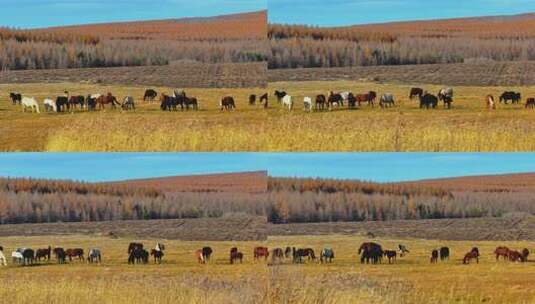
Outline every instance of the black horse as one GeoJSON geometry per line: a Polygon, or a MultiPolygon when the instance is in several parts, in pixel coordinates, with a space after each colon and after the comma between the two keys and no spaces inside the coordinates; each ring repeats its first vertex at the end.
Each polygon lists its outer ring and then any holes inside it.
{"type": "Polygon", "coordinates": [[[235,109],[236,109],[234,98],[230,96],[226,96],[221,100],[220,105],[221,111],[225,110],[229,111],[235,109]]]}
{"type": "Polygon", "coordinates": [[[438,105],[438,97],[428,93],[427,93],[421,97],[420,98],[420,108],[425,108],[427,109],[432,108],[436,108],[438,105]]]}
{"type": "Polygon", "coordinates": [[[364,243],[359,247],[358,254],[361,254],[361,263],[365,263],[369,264],[370,263],[374,264],[381,263],[382,257],[384,252],[383,252],[382,248],[379,244],[371,242],[366,242],[368,243],[364,243]]]}
{"type": "Polygon", "coordinates": [[[421,98],[424,94],[424,90],[421,88],[411,88],[409,97],[411,100],[415,97],[421,98]]]}
{"type": "Polygon", "coordinates": [[[277,100],[280,104],[282,100],[282,98],[283,98],[288,94],[284,91],[280,91],[276,90],[274,93],[274,94],[277,98],[277,100]]]}
{"type": "Polygon", "coordinates": [[[447,260],[449,259],[450,253],[450,249],[447,247],[441,247],[440,250],[440,258],[442,261],[447,260]]]}
{"type": "Polygon", "coordinates": [[[177,109],[178,101],[177,103],[177,98],[175,97],[163,94],[161,94],[160,100],[161,104],[160,107],[162,111],[176,111],[177,109]]]}
{"type": "Polygon", "coordinates": [[[68,111],[70,109],[69,98],[66,96],[58,96],[56,99],[57,112],[61,112],[65,111],[65,107],[68,111]]]}
{"type": "Polygon", "coordinates": [[[30,248],[26,249],[22,252],[23,260],[23,264],[26,265],[31,265],[34,263],[35,257],[35,253],[33,249],[28,249],[30,248]]]}
{"type": "Polygon", "coordinates": [[[154,100],[157,96],[157,92],[155,90],[151,89],[147,89],[144,94],[143,100],[146,102],[149,101],[154,101],[154,100]]]}
{"type": "Polygon", "coordinates": [[[66,254],[65,249],[57,247],[59,248],[54,248],[53,252],[59,264],[65,264],[66,262],[66,254]]]}
{"type": "Polygon", "coordinates": [[[12,102],[13,105],[16,105],[18,102],[19,106],[21,103],[22,97],[20,93],[11,92],[10,94],[10,98],[12,102]]]}
{"type": "Polygon", "coordinates": [[[129,252],[128,263],[131,264],[138,264],[140,263],[147,264],[149,255],[148,251],[147,251],[140,247],[135,247],[129,252]]]}
{"type": "Polygon", "coordinates": [[[212,248],[210,247],[203,247],[202,250],[202,255],[205,262],[209,262],[211,256],[213,252],[212,248]]]}
{"type": "Polygon", "coordinates": [[[519,93],[511,91],[505,91],[500,97],[500,103],[508,104],[509,100],[513,104],[517,103],[516,104],[520,103],[521,99],[521,93],[519,93]]]}

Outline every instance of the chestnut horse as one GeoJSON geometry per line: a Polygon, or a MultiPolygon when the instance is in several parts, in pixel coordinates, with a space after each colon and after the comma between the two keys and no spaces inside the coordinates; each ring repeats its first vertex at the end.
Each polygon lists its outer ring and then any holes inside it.
{"type": "Polygon", "coordinates": [[[476,263],[479,263],[479,258],[480,256],[479,251],[477,247],[473,247],[471,251],[466,254],[463,259],[463,264],[469,264],[470,260],[475,259],[476,259],[476,263]]]}
{"type": "Polygon", "coordinates": [[[236,247],[232,247],[230,251],[230,264],[233,264],[238,261],[241,263],[243,262],[243,253],[239,252],[237,248],[236,247]]]}
{"type": "Polygon", "coordinates": [[[253,252],[254,258],[255,261],[261,258],[263,256],[266,261],[269,256],[269,251],[267,247],[255,247],[253,252]]]}
{"type": "Polygon", "coordinates": [[[96,101],[99,107],[99,109],[105,109],[105,105],[110,104],[114,110],[116,107],[116,105],[120,105],[120,104],[117,100],[117,98],[110,93],[106,94],[108,95],[103,95],[97,98],[96,101]]]}
{"type": "Polygon", "coordinates": [[[430,262],[433,264],[438,262],[439,252],[439,251],[435,249],[435,250],[432,251],[431,255],[430,262]]]}
{"type": "Polygon", "coordinates": [[[69,259],[69,261],[72,261],[73,257],[76,258],[78,258],[78,260],[83,261],[85,260],[84,255],[84,250],[80,248],[76,248],[72,249],[68,249],[65,251],[66,255],[69,259]]]}
{"type": "Polygon", "coordinates": [[[508,247],[500,246],[502,247],[497,247],[494,252],[496,256],[496,260],[498,261],[500,257],[501,255],[505,261],[506,260],[509,259],[509,255],[511,251],[508,247]]]}
{"type": "Polygon", "coordinates": [[[50,261],[51,255],[51,250],[52,252],[51,246],[47,246],[49,247],[45,249],[37,249],[35,255],[35,259],[39,261],[43,258],[48,261],[50,261]]]}

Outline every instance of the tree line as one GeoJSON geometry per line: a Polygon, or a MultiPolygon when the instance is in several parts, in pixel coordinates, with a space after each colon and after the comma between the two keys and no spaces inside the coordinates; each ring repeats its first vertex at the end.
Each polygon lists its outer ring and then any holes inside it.
{"type": "Polygon", "coordinates": [[[270,43],[269,68],[273,69],[284,68],[318,68],[389,65],[465,63],[492,61],[522,61],[535,60],[535,37],[498,36],[494,37],[473,35],[454,35],[447,32],[427,33],[388,32],[384,30],[366,30],[366,27],[352,28],[319,28],[303,26],[277,25],[270,25],[268,35],[270,43]]]}

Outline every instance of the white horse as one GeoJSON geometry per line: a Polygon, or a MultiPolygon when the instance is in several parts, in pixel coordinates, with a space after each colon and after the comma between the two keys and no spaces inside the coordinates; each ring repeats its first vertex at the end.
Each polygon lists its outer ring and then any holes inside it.
{"type": "Polygon", "coordinates": [[[283,107],[287,107],[289,111],[291,111],[293,107],[293,100],[292,96],[288,95],[287,95],[282,98],[282,103],[283,107]]]}
{"type": "Polygon", "coordinates": [[[50,111],[57,112],[57,106],[55,101],[47,98],[48,99],[44,99],[43,104],[44,104],[44,108],[46,112],[50,111]]]}
{"type": "Polygon", "coordinates": [[[304,111],[307,112],[312,112],[313,110],[313,103],[312,98],[307,96],[306,98],[305,96],[303,100],[304,104],[304,111]]]}
{"type": "Polygon", "coordinates": [[[22,98],[21,103],[23,112],[27,112],[26,111],[27,108],[31,108],[32,112],[34,111],[38,113],[40,113],[39,106],[37,101],[35,98],[23,97],[22,98]]]}
{"type": "Polygon", "coordinates": [[[14,264],[15,263],[19,264],[23,263],[24,259],[22,252],[24,252],[25,248],[18,248],[17,250],[12,252],[11,255],[14,264]]]}
{"type": "Polygon", "coordinates": [[[348,97],[349,99],[350,92],[340,92],[342,93],[338,93],[342,96],[343,100],[343,102],[347,102],[346,103],[348,102],[348,97]]]}
{"type": "Polygon", "coordinates": [[[0,265],[7,266],[7,263],[5,255],[3,253],[3,248],[4,247],[0,246],[0,265]]]}

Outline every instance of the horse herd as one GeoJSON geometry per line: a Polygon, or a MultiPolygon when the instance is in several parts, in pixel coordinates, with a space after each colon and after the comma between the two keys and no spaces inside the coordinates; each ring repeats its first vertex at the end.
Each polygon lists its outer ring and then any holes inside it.
{"type": "MultiPolygon", "coordinates": [[[[28,248],[19,248],[12,252],[11,256],[14,264],[31,265],[42,260],[50,262],[53,254],[58,264],[64,264],[68,261],[86,261],[90,263],[101,263],[102,257],[100,249],[91,248],[85,257],[83,248],[72,248],[66,249],[59,247],[53,248],[49,247],[35,250],[28,248]]],[[[253,257],[254,261],[262,260],[267,261],[271,257],[270,265],[278,264],[288,261],[295,264],[301,264],[306,262],[316,261],[320,263],[332,263],[335,257],[334,249],[326,247],[321,250],[318,258],[313,248],[308,247],[302,248],[290,247],[270,249],[266,247],[260,246],[253,249],[253,257]]],[[[402,258],[411,252],[406,245],[400,244],[396,250],[384,249],[380,244],[373,242],[365,242],[360,245],[357,252],[360,257],[360,264],[381,264],[384,258],[389,264],[396,263],[398,256],[402,258]]],[[[148,264],[150,257],[154,258],[154,263],[162,263],[165,247],[163,243],[158,243],[148,252],[142,243],[131,242],[127,250],[127,264],[148,264]]],[[[497,261],[502,260],[513,262],[527,262],[530,251],[526,248],[520,251],[514,250],[504,246],[495,248],[494,254],[497,261]]],[[[449,246],[431,250],[430,263],[435,264],[441,261],[449,260],[451,252],[449,246]]],[[[195,251],[195,257],[200,265],[209,263],[214,251],[211,247],[205,246],[195,251]]],[[[480,253],[478,248],[474,247],[463,256],[462,263],[468,265],[472,260],[479,264],[480,253]]],[[[242,263],[245,255],[236,247],[230,248],[229,259],[229,264],[242,263]]],[[[3,252],[3,247],[0,246],[0,264],[6,266],[7,262],[3,252]]]]}
{"type": "MultiPolygon", "coordinates": [[[[346,107],[352,109],[360,108],[363,103],[374,108],[378,98],[379,106],[384,109],[396,106],[396,99],[393,93],[385,93],[380,96],[374,91],[370,91],[360,94],[354,94],[348,91],[336,93],[332,91],[326,95],[320,94],[314,97],[306,96],[303,99],[304,112],[331,110],[346,107]]],[[[71,96],[67,90],[64,94],[53,99],[45,98],[43,104],[45,111],[61,112],[68,111],[72,112],[77,109],[92,111],[105,109],[108,104],[113,110],[119,106],[123,111],[135,110],[135,99],[131,96],[124,97],[121,103],[112,93],[102,94],[90,94],[85,97],[81,95],[71,96]]],[[[436,109],[441,101],[444,107],[451,110],[454,96],[454,90],[448,87],[440,89],[436,95],[430,93],[419,87],[412,87],[409,93],[409,99],[413,100],[417,98],[421,109],[436,109]]],[[[159,94],[160,110],[167,111],[188,110],[199,110],[198,98],[188,96],[183,89],[175,89],[172,94],[168,95],[164,93],[159,94]]],[[[40,113],[39,104],[35,98],[24,96],[16,92],[10,92],[10,98],[13,105],[22,105],[23,112],[28,109],[40,113]]],[[[285,91],[274,90],[274,95],[282,106],[290,111],[294,109],[294,98],[285,91]]],[[[522,97],[521,93],[507,90],[500,95],[499,102],[505,104],[520,104],[522,97]]],[[[220,100],[219,105],[221,111],[231,111],[237,109],[234,96],[225,96],[220,100]]],[[[259,102],[264,108],[268,108],[269,93],[261,95],[251,94],[249,98],[249,105],[254,106],[259,102]]],[[[144,94],[143,101],[152,103],[158,99],[158,92],[152,89],[147,89],[144,94]]],[[[488,94],[485,98],[485,102],[488,109],[496,109],[497,102],[493,95],[488,94]]],[[[535,109],[535,96],[526,99],[525,108],[535,109]]]]}

